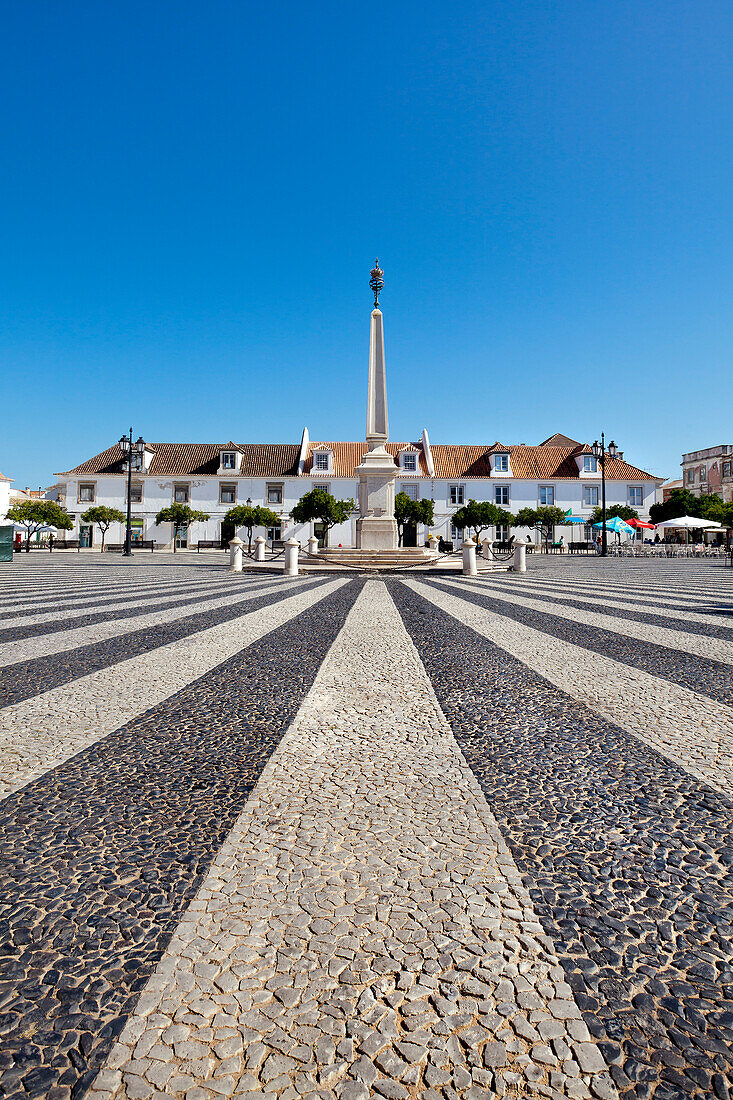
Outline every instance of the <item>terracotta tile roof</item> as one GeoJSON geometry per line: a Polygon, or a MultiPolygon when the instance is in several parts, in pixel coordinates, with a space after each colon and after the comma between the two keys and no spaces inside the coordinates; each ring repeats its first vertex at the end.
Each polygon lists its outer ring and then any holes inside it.
{"type": "MultiPolygon", "coordinates": [[[[323,473],[324,478],[331,477],[349,478],[354,476],[354,468],[361,463],[362,457],[368,450],[365,441],[355,442],[323,442],[313,441],[309,444],[304,467],[304,475],[318,474],[320,471],[313,471],[313,450],[326,448],[333,452],[333,472],[328,474],[323,473]]],[[[407,447],[415,447],[419,452],[419,473],[423,476],[429,476],[420,443],[388,442],[385,447],[393,457],[398,455],[400,451],[407,447]]]]}
{"type": "Polygon", "coordinates": [[[564,446],[576,447],[580,446],[580,443],[561,433],[556,433],[542,442],[540,446],[557,446],[566,447],[564,446]]]}
{"type": "MultiPolygon", "coordinates": [[[[512,477],[545,480],[577,480],[582,478],[575,458],[576,454],[589,453],[590,447],[573,443],[572,446],[481,445],[477,446],[435,444],[431,445],[436,478],[484,478],[490,476],[489,456],[496,451],[509,453],[512,477]]],[[[654,476],[633,466],[619,458],[608,458],[606,468],[607,478],[611,480],[660,480],[654,476]]]]}
{"type": "MultiPolygon", "coordinates": [[[[216,476],[219,466],[220,451],[234,448],[242,454],[241,469],[236,476],[257,477],[297,476],[300,447],[296,444],[174,444],[166,443],[147,445],[154,454],[147,472],[149,476],[216,476]]],[[[122,473],[122,450],[118,444],[64,473],[70,475],[122,473]]]]}

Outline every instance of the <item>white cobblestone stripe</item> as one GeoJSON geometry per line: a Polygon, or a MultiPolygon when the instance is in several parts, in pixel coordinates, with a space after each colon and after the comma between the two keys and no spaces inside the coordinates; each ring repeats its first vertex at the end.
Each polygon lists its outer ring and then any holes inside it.
{"type": "Polygon", "coordinates": [[[368,581],[293,723],[270,760],[89,1094],[90,1100],[145,1100],[165,1096],[193,1100],[315,1097],[364,1100],[368,1097],[485,1100],[495,1096],[615,1097],[605,1062],[591,1037],[489,808],[448,727],[414,647],[382,581],[368,581]]]}
{"type": "MultiPolygon", "coordinates": [[[[513,576],[511,582],[497,583],[482,579],[482,587],[502,593],[521,591],[523,595],[545,597],[554,604],[558,603],[574,606],[580,603],[592,610],[605,604],[612,612],[628,612],[627,618],[633,621],[635,616],[647,613],[665,619],[670,619],[684,629],[685,623],[697,623],[733,631],[733,618],[727,620],[718,615],[705,613],[685,607],[684,614],[680,616],[680,608],[675,606],[676,598],[671,601],[669,594],[667,599],[637,596],[634,602],[624,599],[621,593],[611,596],[607,593],[588,588],[580,589],[547,581],[543,583],[536,581],[530,585],[522,585],[520,589],[516,587],[513,576]]],[[[701,602],[698,598],[694,603],[697,608],[701,602]]]]}
{"type": "Polygon", "coordinates": [[[518,659],[569,695],[615,723],[698,778],[733,797],[733,708],[667,680],[633,668],[499,615],[466,600],[460,582],[444,582],[456,591],[453,595],[415,580],[404,578],[404,583],[437,606],[518,659]]]}
{"type": "MultiPolygon", "coordinates": [[[[500,599],[530,610],[552,615],[570,622],[598,628],[610,633],[620,634],[627,638],[631,636],[635,639],[691,655],[733,665],[733,642],[717,638],[712,639],[699,635],[691,635],[652,625],[636,620],[625,623],[618,618],[598,612],[586,611],[576,608],[568,608],[558,603],[549,608],[547,602],[533,599],[529,596],[521,595],[508,587],[502,590],[500,599]]],[[[485,582],[481,580],[477,583],[484,589],[485,582]]]]}
{"type": "Polygon", "coordinates": [[[283,582],[282,600],[226,622],[110,666],[0,710],[0,799],[9,795],[174,694],[261,637],[284,624],[348,582],[342,577],[316,588],[283,582]]]}
{"type": "Polygon", "coordinates": [[[261,594],[283,585],[283,576],[264,579],[260,584],[242,586],[234,590],[229,587],[220,587],[216,595],[207,600],[166,609],[162,608],[143,614],[125,618],[118,617],[89,625],[28,638],[22,638],[0,644],[0,667],[7,667],[14,664],[76,649],[81,646],[103,641],[136,631],[171,622],[193,614],[202,614],[249,599],[254,593],[261,594]]]}
{"type": "Polygon", "coordinates": [[[24,603],[13,616],[0,613],[0,629],[4,631],[11,628],[68,620],[96,612],[113,613],[148,604],[164,604],[207,593],[221,592],[222,586],[222,577],[215,577],[211,581],[198,584],[194,587],[190,585],[167,586],[162,584],[150,586],[144,585],[133,586],[125,593],[106,586],[95,595],[69,605],[60,594],[49,604],[37,606],[24,603]]]}

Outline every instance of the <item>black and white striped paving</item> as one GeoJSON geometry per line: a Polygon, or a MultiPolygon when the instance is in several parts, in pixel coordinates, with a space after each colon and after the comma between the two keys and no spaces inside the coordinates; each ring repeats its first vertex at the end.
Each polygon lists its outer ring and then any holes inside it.
{"type": "Polygon", "coordinates": [[[718,562],[538,559],[525,575],[493,574],[484,578],[230,575],[216,559],[20,555],[0,576],[0,1096],[65,1100],[367,1099],[479,1100],[494,1097],[727,1099],[733,1092],[733,573],[718,562]]]}

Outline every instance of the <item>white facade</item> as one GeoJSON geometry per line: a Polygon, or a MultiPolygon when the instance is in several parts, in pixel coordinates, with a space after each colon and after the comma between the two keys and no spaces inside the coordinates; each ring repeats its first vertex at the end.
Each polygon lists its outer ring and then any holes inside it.
{"type": "MultiPolygon", "coordinates": [[[[226,539],[234,534],[223,527],[226,512],[236,504],[264,505],[280,516],[280,529],[269,534],[279,539],[294,537],[304,544],[316,525],[295,525],[288,514],[302,496],[314,487],[325,487],[335,498],[358,500],[358,478],[353,472],[366,448],[366,443],[311,443],[306,428],[300,445],[148,445],[144,469],[133,472],[133,537],[154,540],[157,547],[171,547],[173,535],[171,524],[155,525],[156,514],[177,500],[210,515],[209,521],[195,523],[179,545],[226,539]],[[156,465],[164,463],[177,472],[162,476],[155,473],[156,465]]],[[[418,546],[433,532],[447,541],[460,542],[460,533],[452,530],[451,519],[456,510],[471,499],[495,502],[512,513],[548,504],[589,520],[595,506],[601,502],[601,476],[587,447],[559,435],[535,447],[443,445],[431,447],[426,430],[417,443],[387,443],[397,468],[395,491],[435,501],[435,524],[417,531],[418,546]],[[547,476],[527,476],[528,467],[550,470],[547,476]]],[[[100,530],[85,530],[80,516],[95,503],[126,511],[126,481],[120,449],[114,447],[59,478],[59,499],[76,524],[65,537],[100,546],[100,530]]],[[[645,519],[662,481],[618,458],[609,463],[606,490],[607,507],[630,505],[645,519]]],[[[331,529],[328,539],[329,546],[356,547],[357,507],[348,522],[331,529]]],[[[589,535],[580,524],[556,529],[569,542],[589,535]]],[[[104,539],[109,545],[123,542],[125,526],[114,523],[104,539]]],[[[507,533],[493,530],[490,537],[502,537],[507,533]]]]}

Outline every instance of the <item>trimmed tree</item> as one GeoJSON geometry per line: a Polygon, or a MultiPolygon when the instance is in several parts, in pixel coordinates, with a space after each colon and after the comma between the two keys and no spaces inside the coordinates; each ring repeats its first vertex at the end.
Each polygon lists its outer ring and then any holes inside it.
{"type": "Polygon", "coordinates": [[[97,505],[87,510],[80,518],[86,523],[97,525],[100,530],[102,538],[101,543],[101,551],[103,554],[106,534],[110,526],[113,522],[126,523],[126,517],[120,510],[101,505],[97,505]]]}
{"type": "Polygon", "coordinates": [[[328,532],[333,526],[347,521],[355,508],[354,500],[350,499],[338,500],[325,490],[319,489],[314,489],[303,495],[290,513],[290,517],[297,523],[303,524],[313,521],[324,523],[328,532]]]}
{"type": "Polygon", "coordinates": [[[708,494],[703,497],[697,497],[687,489],[672,489],[668,500],[650,506],[650,518],[652,522],[659,523],[669,519],[679,518],[686,515],[699,518],[708,518],[708,512],[724,502],[714,494],[708,494]]]}
{"type": "Polygon", "coordinates": [[[547,548],[547,543],[554,540],[554,526],[563,526],[567,517],[560,507],[550,506],[542,506],[535,509],[529,508],[522,508],[516,516],[515,526],[533,528],[540,531],[540,537],[544,539],[547,548]]]}
{"type": "Polygon", "coordinates": [[[210,518],[209,514],[202,511],[191,509],[188,504],[175,503],[158,512],[155,520],[156,524],[169,523],[173,524],[173,552],[176,553],[176,540],[178,532],[181,528],[186,528],[195,522],[205,522],[210,518]]]}
{"type": "Polygon", "coordinates": [[[265,507],[259,506],[238,505],[228,511],[224,517],[224,521],[231,523],[237,528],[244,527],[248,535],[248,552],[251,553],[253,530],[257,527],[274,527],[280,525],[281,517],[273,511],[265,507]]]}
{"type": "Polygon", "coordinates": [[[5,517],[26,528],[26,552],[30,551],[30,540],[32,536],[45,527],[51,527],[62,530],[73,530],[73,520],[60,506],[56,501],[35,499],[17,501],[8,511],[5,517]]]}
{"type": "Polygon", "coordinates": [[[470,499],[468,504],[459,509],[453,516],[451,521],[456,528],[463,530],[467,529],[474,532],[474,540],[479,543],[482,532],[492,526],[515,526],[515,518],[512,513],[491,502],[480,502],[470,499]]]}
{"type": "Polygon", "coordinates": [[[398,529],[398,545],[402,546],[405,526],[417,525],[421,523],[427,526],[432,526],[434,522],[434,501],[427,499],[412,500],[405,492],[399,492],[395,498],[395,510],[394,514],[398,529]]]}

